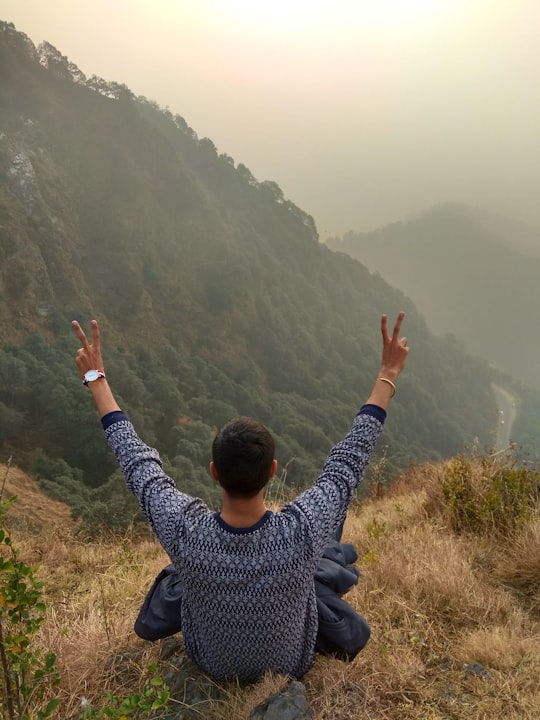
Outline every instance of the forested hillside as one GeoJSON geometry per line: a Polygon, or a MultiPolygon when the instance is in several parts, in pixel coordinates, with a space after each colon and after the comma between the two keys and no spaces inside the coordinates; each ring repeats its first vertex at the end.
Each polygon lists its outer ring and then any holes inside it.
{"type": "Polygon", "coordinates": [[[519,445],[524,456],[537,458],[540,439],[540,377],[538,371],[540,352],[537,311],[540,304],[540,232],[505,218],[459,204],[445,204],[406,222],[398,222],[372,233],[347,233],[344,237],[328,240],[329,246],[363,262],[369,269],[406,294],[424,316],[430,329],[439,334],[451,333],[472,352],[486,359],[506,377],[501,380],[519,400],[520,413],[512,428],[512,438],[519,445]]]}
{"type": "Polygon", "coordinates": [[[78,379],[73,360],[77,346],[69,320],[98,318],[102,328],[105,360],[111,383],[144,439],[161,450],[169,473],[186,489],[213,500],[206,470],[214,428],[236,414],[251,414],[267,424],[276,436],[280,466],[287,467],[286,483],[297,487],[312,481],[328,449],[349,426],[352,416],[370,389],[380,359],[379,315],[406,309],[406,332],[412,348],[408,367],[400,381],[381,446],[389,470],[421,459],[445,457],[477,444],[482,448],[490,446],[497,417],[488,362],[469,356],[457,341],[433,336],[409,299],[360,263],[320,245],[313,219],[285,197],[276,183],[256,180],[245,166],[218,152],[209,138],[200,139],[181,117],[133,95],[126,86],[86,77],[49,44],[36,49],[26,36],[3,22],[0,35],[0,450],[39,478],[46,489],[72,502],[83,515],[114,521],[126,516],[126,498],[114,473],[116,467],[104,443],[90,398],[78,379]]]}

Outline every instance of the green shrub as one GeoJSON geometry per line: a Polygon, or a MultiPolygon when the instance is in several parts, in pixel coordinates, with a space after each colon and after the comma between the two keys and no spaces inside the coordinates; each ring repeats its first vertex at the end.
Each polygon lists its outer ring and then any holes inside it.
{"type": "MultiPolygon", "coordinates": [[[[43,720],[57,716],[60,700],[54,693],[61,679],[56,666],[56,654],[35,647],[36,635],[45,619],[46,607],[42,599],[42,583],[36,579],[36,569],[19,560],[19,551],[13,546],[11,535],[5,521],[7,512],[16,498],[2,502],[0,493],[0,719],[5,720],[43,720]]],[[[166,706],[169,699],[169,689],[159,674],[157,664],[150,664],[148,670],[151,674],[140,691],[127,696],[121,696],[109,691],[97,706],[87,704],[82,713],[81,720],[99,720],[106,718],[148,717],[150,713],[166,706]]]]}
{"type": "Polygon", "coordinates": [[[517,468],[511,464],[502,466],[487,459],[480,461],[459,456],[447,466],[441,480],[444,500],[452,528],[457,531],[465,530],[479,533],[496,532],[507,534],[520,527],[530,519],[533,510],[538,504],[540,496],[540,473],[522,466],[517,468]]]}
{"type": "Polygon", "coordinates": [[[19,559],[19,551],[13,546],[11,536],[5,522],[6,513],[14,501],[14,497],[0,504],[0,660],[1,664],[0,683],[0,709],[5,720],[41,720],[52,716],[60,701],[52,694],[60,679],[56,666],[56,655],[34,647],[35,637],[45,618],[45,606],[42,601],[42,583],[36,579],[35,569],[19,559]]]}

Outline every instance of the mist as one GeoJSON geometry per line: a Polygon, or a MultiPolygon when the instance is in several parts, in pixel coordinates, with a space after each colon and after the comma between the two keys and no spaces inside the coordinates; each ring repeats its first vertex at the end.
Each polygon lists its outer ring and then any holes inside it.
{"type": "Polygon", "coordinates": [[[227,0],[170,1],[145,2],[141,0],[83,3],[66,0],[2,0],[2,17],[38,43],[46,39],[85,73],[128,84],[130,89],[183,116],[200,137],[209,136],[220,151],[247,165],[258,180],[276,180],[286,196],[314,217],[322,239],[350,230],[367,231],[449,200],[495,210],[540,228],[540,207],[536,198],[540,180],[540,4],[535,0],[382,0],[375,3],[352,0],[302,2],[227,0]]]}

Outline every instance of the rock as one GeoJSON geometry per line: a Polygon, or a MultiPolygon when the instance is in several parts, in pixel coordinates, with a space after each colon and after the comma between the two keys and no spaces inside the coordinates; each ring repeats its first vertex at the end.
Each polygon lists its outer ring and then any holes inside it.
{"type": "MultiPolygon", "coordinates": [[[[167,706],[150,716],[149,720],[200,720],[205,717],[205,710],[214,702],[226,699],[226,693],[220,685],[202,672],[186,655],[182,641],[177,635],[162,641],[160,655],[162,660],[167,660],[171,669],[164,678],[170,692],[171,701],[167,706]]],[[[274,694],[252,711],[249,720],[310,720],[312,713],[309,708],[304,685],[294,680],[284,692],[274,694]]]]}
{"type": "Polygon", "coordinates": [[[153,716],[162,720],[201,720],[205,715],[205,708],[217,700],[222,700],[224,696],[224,691],[217,683],[202,672],[187,656],[183,651],[183,644],[174,638],[170,638],[162,643],[161,654],[162,659],[167,658],[172,667],[165,677],[165,681],[169,689],[171,698],[174,702],[169,702],[166,710],[153,716]]]}
{"type": "Polygon", "coordinates": [[[181,653],[183,649],[183,645],[177,636],[172,636],[163,640],[161,644],[160,652],[160,656],[161,660],[168,660],[176,654],[181,653]]]}
{"type": "Polygon", "coordinates": [[[313,717],[307,702],[305,689],[304,685],[298,681],[293,681],[286,691],[270,696],[267,701],[253,710],[250,716],[249,720],[308,720],[313,717]]]}
{"type": "Polygon", "coordinates": [[[472,662],[465,665],[465,678],[473,677],[477,677],[483,680],[490,680],[493,676],[491,671],[481,664],[477,662],[472,662]]]}

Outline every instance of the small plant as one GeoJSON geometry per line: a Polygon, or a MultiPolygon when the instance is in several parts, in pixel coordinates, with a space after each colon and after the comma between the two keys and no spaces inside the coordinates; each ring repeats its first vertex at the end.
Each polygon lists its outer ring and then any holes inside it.
{"type": "Polygon", "coordinates": [[[289,466],[296,458],[292,456],[284,466],[279,476],[274,476],[268,485],[266,498],[268,502],[273,503],[280,506],[290,500],[291,492],[290,488],[287,487],[287,477],[289,466]]]}
{"type": "MultiPolygon", "coordinates": [[[[366,524],[366,530],[369,537],[376,542],[387,534],[387,527],[384,520],[380,520],[376,517],[374,517],[366,524]]],[[[364,567],[375,566],[378,562],[379,556],[377,550],[372,546],[361,558],[361,562],[364,567]]]]}
{"type": "Polygon", "coordinates": [[[371,549],[361,557],[361,564],[365,567],[371,567],[377,565],[379,557],[375,550],[371,549]]]}
{"type": "Polygon", "coordinates": [[[449,466],[442,479],[443,496],[450,515],[450,522],[453,529],[458,531],[468,528],[473,528],[477,526],[478,507],[475,501],[473,489],[470,477],[469,465],[463,456],[458,456],[449,466]]]}
{"type": "Polygon", "coordinates": [[[369,536],[374,539],[378,539],[386,534],[387,530],[386,524],[384,520],[380,520],[374,516],[366,526],[366,530],[369,536]]]}
{"type": "Polygon", "coordinates": [[[163,679],[157,674],[158,666],[154,663],[148,666],[151,676],[142,689],[140,693],[134,693],[123,699],[109,690],[106,694],[106,703],[103,707],[96,709],[87,704],[81,716],[81,720],[101,720],[105,718],[113,718],[117,720],[124,720],[130,716],[137,717],[149,717],[148,713],[155,711],[166,706],[170,696],[169,690],[163,679]]]}
{"type": "MultiPolygon", "coordinates": [[[[36,568],[28,565],[20,559],[18,550],[14,547],[6,518],[9,509],[17,499],[13,496],[2,502],[3,491],[10,466],[9,462],[0,493],[0,719],[5,720],[45,720],[54,716],[61,700],[53,694],[60,681],[60,676],[56,666],[56,654],[34,647],[34,640],[45,618],[46,608],[42,598],[43,583],[36,578],[36,568]]],[[[157,664],[148,665],[150,676],[140,692],[122,698],[109,691],[99,710],[86,703],[80,716],[80,720],[99,720],[106,718],[148,717],[148,713],[165,706],[169,699],[169,691],[164,681],[157,673],[157,664]]]]}
{"type": "Polygon", "coordinates": [[[369,485],[369,491],[372,496],[381,499],[386,494],[387,486],[388,461],[387,454],[388,446],[384,446],[383,448],[381,457],[371,463],[371,473],[369,485]]]}
{"type": "Polygon", "coordinates": [[[36,579],[35,569],[19,559],[19,551],[13,546],[11,536],[5,521],[7,511],[16,498],[12,497],[2,503],[0,494],[0,661],[1,665],[0,686],[0,709],[7,720],[43,720],[52,716],[59,703],[59,699],[50,695],[59,682],[59,674],[56,668],[56,657],[54,653],[46,653],[33,647],[33,641],[45,617],[45,606],[42,601],[42,583],[36,579]]]}
{"type": "Polygon", "coordinates": [[[452,528],[458,531],[466,530],[478,533],[492,531],[507,533],[519,528],[530,519],[533,508],[538,505],[540,494],[540,474],[524,467],[516,468],[510,465],[502,466],[491,464],[486,459],[481,463],[458,456],[447,468],[442,478],[442,489],[452,528]]]}

